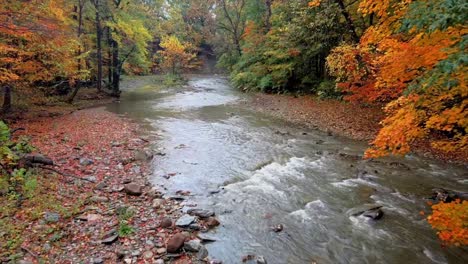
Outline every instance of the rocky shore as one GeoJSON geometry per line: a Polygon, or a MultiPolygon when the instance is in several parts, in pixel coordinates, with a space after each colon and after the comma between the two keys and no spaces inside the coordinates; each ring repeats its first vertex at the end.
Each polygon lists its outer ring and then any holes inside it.
{"type": "Polygon", "coordinates": [[[24,128],[17,136],[28,136],[39,153],[52,159],[54,163],[48,170],[39,169],[35,172],[40,175],[40,181],[50,187],[47,194],[52,197],[51,202],[32,208],[25,204],[10,216],[12,222],[22,221],[26,223],[20,231],[21,246],[9,255],[2,254],[1,262],[38,263],[222,263],[215,260],[209,260],[204,243],[213,242],[211,237],[203,235],[203,231],[215,228],[220,224],[213,212],[201,209],[194,209],[183,213],[181,204],[188,192],[180,191],[176,197],[166,197],[162,191],[152,186],[148,178],[151,174],[151,160],[162,153],[153,153],[148,145],[156,140],[143,136],[139,126],[129,120],[108,112],[101,108],[93,108],[58,117],[46,117],[27,122],[20,121],[12,126],[24,128]],[[37,211],[35,215],[28,213],[33,210],[37,211]]]}

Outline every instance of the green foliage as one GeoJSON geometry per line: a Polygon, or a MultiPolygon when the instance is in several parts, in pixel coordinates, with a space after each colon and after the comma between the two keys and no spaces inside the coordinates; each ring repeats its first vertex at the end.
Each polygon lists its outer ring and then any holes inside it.
{"type": "Polygon", "coordinates": [[[328,80],[320,83],[317,89],[317,94],[320,98],[329,99],[340,99],[342,98],[342,94],[340,90],[336,88],[336,83],[333,81],[328,80]]]}
{"type": "Polygon", "coordinates": [[[130,225],[125,221],[121,221],[119,224],[118,233],[119,237],[125,237],[129,236],[135,232],[135,231],[134,227],[130,225]]]}

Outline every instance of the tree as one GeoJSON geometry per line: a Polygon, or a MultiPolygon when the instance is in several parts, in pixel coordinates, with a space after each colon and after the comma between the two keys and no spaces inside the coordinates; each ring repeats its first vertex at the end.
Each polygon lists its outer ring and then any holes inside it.
{"type": "Polygon", "coordinates": [[[190,51],[190,44],[186,43],[182,43],[177,37],[172,35],[173,36],[167,36],[163,38],[160,45],[163,49],[158,52],[158,56],[159,66],[163,72],[170,73],[174,75],[178,75],[182,73],[183,70],[192,69],[198,67],[198,65],[196,62],[196,54],[191,52],[190,51]]]}

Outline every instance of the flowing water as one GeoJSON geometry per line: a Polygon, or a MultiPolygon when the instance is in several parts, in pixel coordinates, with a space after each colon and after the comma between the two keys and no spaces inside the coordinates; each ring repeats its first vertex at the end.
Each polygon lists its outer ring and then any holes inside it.
{"type": "Polygon", "coordinates": [[[162,150],[167,154],[154,160],[153,184],[166,189],[169,196],[180,189],[192,192],[186,204],[214,210],[223,224],[209,233],[219,241],[207,245],[211,257],[222,260],[226,263],[240,263],[243,255],[252,254],[265,256],[269,264],[302,263],[468,263],[468,250],[441,247],[434,232],[419,212],[423,210],[428,211],[424,198],[430,196],[432,188],[439,187],[468,192],[468,168],[444,164],[410,155],[404,159],[388,159],[364,162],[359,158],[366,146],[362,143],[305,128],[248,109],[238,100],[247,100],[249,96],[232,89],[225,78],[218,76],[193,76],[186,87],[156,90],[155,78],[147,77],[127,80],[121,102],[109,106],[109,110],[129,116],[146,125],[148,132],[159,138],[154,143],[154,149],[162,150]],[[385,214],[381,220],[374,221],[361,216],[352,216],[354,212],[371,205],[381,205],[385,214]],[[272,232],[269,227],[282,223],[284,230],[278,233],[272,232]],[[168,179],[164,176],[176,174],[168,179]]]}

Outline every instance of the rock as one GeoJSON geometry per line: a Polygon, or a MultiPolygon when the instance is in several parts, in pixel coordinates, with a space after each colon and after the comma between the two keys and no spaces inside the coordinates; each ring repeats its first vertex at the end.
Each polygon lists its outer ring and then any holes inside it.
{"type": "Polygon", "coordinates": [[[197,216],[201,218],[208,218],[215,215],[215,213],[213,211],[201,209],[189,209],[187,212],[188,214],[197,216]]]}
{"type": "Polygon", "coordinates": [[[200,246],[200,248],[197,254],[197,259],[200,260],[205,260],[208,256],[208,251],[205,246],[200,246]]]}
{"type": "Polygon", "coordinates": [[[59,221],[60,219],[60,215],[58,213],[52,212],[46,212],[44,216],[44,220],[48,223],[54,223],[59,221]]]}
{"type": "Polygon", "coordinates": [[[150,150],[146,149],[142,150],[136,151],[135,155],[135,159],[141,161],[148,161],[152,159],[154,155],[153,154],[150,150]]]}
{"type": "Polygon", "coordinates": [[[143,254],[143,258],[146,259],[152,259],[154,255],[153,252],[148,250],[149,251],[145,251],[143,254]]]}
{"type": "Polygon", "coordinates": [[[106,197],[102,196],[92,196],[89,200],[93,202],[101,203],[102,202],[107,202],[110,200],[106,197]]]}
{"type": "Polygon", "coordinates": [[[103,235],[103,239],[101,241],[102,244],[111,244],[115,242],[118,238],[117,230],[115,229],[111,229],[111,230],[107,232],[103,235]]]}
{"type": "Polygon", "coordinates": [[[208,193],[211,195],[213,195],[221,192],[221,189],[211,189],[213,190],[209,190],[208,193]]]}
{"type": "Polygon", "coordinates": [[[170,196],[169,199],[176,201],[184,201],[185,199],[185,197],[177,195],[173,196],[170,196]]]}
{"type": "Polygon", "coordinates": [[[197,238],[198,238],[203,242],[213,242],[218,240],[216,238],[209,235],[203,233],[199,233],[197,236],[197,238]]]}
{"type": "Polygon", "coordinates": [[[257,263],[258,264],[267,264],[267,263],[266,259],[262,256],[258,256],[256,261],[257,263]]]}
{"type": "Polygon", "coordinates": [[[141,255],[141,252],[139,250],[135,250],[131,252],[131,254],[133,257],[137,257],[141,255]]]}
{"type": "Polygon", "coordinates": [[[97,180],[96,176],[87,176],[85,177],[84,178],[84,179],[90,182],[95,183],[97,180]]]}
{"type": "Polygon", "coordinates": [[[210,260],[209,264],[222,264],[222,261],[221,260],[213,259],[214,260],[210,260]]]}
{"type": "Polygon", "coordinates": [[[134,183],[129,183],[124,185],[124,190],[128,195],[139,196],[142,194],[142,186],[138,185],[134,183]]]}
{"type": "Polygon", "coordinates": [[[101,190],[107,187],[107,186],[106,182],[103,181],[99,183],[93,188],[97,190],[101,190]]]}
{"type": "Polygon", "coordinates": [[[184,234],[178,233],[169,239],[167,243],[167,252],[172,253],[176,253],[184,244],[186,238],[184,234]]]}
{"type": "Polygon", "coordinates": [[[444,189],[442,188],[435,188],[431,190],[433,191],[432,196],[431,198],[437,201],[442,201],[440,202],[448,203],[453,201],[457,199],[466,200],[468,200],[468,193],[458,192],[453,191],[444,189]]]}
{"type": "Polygon", "coordinates": [[[188,228],[192,230],[199,231],[201,228],[199,224],[197,223],[193,223],[189,225],[188,228]]]}
{"type": "Polygon", "coordinates": [[[18,264],[33,264],[33,262],[26,260],[21,260],[16,263],[18,264]]]}
{"type": "Polygon", "coordinates": [[[164,203],[164,200],[162,199],[154,199],[152,203],[152,207],[155,209],[160,209],[164,203]]]}
{"type": "Polygon", "coordinates": [[[164,264],[165,263],[164,260],[160,259],[157,260],[153,263],[156,264],[164,264]]]}
{"type": "Polygon", "coordinates": [[[198,252],[200,249],[202,245],[201,246],[201,241],[197,239],[193,239],[195,240],[191,240],[184,243],[184,249],[187,251],[194,252],[198,252]]]}
{"type": "Polygon", "coordinates": [[[86,166],[94,164],[94,161],[90,159],[86,158],[80,158],[79,163],[81,164],[79,165],[86,166]]]}
{"type": "Polygon", "coordinates": [[[88,214],[86,216],[85,215],[86,221],[91,222],[93,222],[98,221],[102,219],[102,216],[98,214],[88,214]]]}
{"type": "Polygon", "coordinates": [[[167,251],[167,249],[165,248],[158,248],[157,250],[157,254],[160,255],[162,255],[166,253],[167,251]]]}
{"type": "Polygon", "coordinates": [[[181,227],[186,227],[193,223],[196,219],[194,216],[191,216],[187,214],[185,214],[176,221],[176,226],[181,227]]]}
{"type": "Polygon", "coordinates": [[[172,219],[165,217],[167,218],[164,218],[161,220],[160,227],[164,228],[168,228],[172,226],[173,222],[172,223],[172,219]]]}
{"type": "Polygon", "coordinates": [[[100,264],[104,263],[104,260],[102,258],[98,257],[99,258],[93,258],[92,263],[95,264],[100,264]]]}
{"type": "Polygon", "coordinates": [[[210,228],[212,228],[220,225],[220,223],[217,219],[213,217],[209,217],[207,221],[206,220],[206,225],[210,228]]]}
{"type": "Polygon", "coordinates": [[[277,232],[281,232],[283,229],[284,228],[282,224],[278,224],[278,225],[271,227],[272,231],[277,232]]]}
{"type": "Polygon", "coordinates": [[[379,208],[374,210],[369,210],[363,213],[362,215],[366,217],[370,218],[374,220],[378,220],[382,218],[383,216],[383,211],[379,208]]]}

